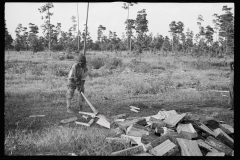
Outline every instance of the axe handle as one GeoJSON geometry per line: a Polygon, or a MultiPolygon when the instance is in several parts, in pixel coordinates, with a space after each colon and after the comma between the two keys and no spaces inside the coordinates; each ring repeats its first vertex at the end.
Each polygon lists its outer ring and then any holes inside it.
{"type": "Polygon", "coordinates": [[[82,95],[92,110],[95,114],[95,116],[98,112],[88,100],[83,93],[82,91],[81,93],[82,95]]]}

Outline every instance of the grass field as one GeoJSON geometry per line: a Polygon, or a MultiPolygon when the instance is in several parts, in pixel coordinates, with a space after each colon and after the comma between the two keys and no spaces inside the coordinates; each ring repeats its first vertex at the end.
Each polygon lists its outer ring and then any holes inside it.
{"type": "MultiPolygon", "coordinates": [[[[141,55],[141,62],[137,61],[134,56],[129,55],[126,53],[116,54],[112,53],[88,52],[87,57],[88,67],[90,71],[85,84],[85,95],[98,110],[108,118],[116,114],[126,113],[128,117],[136,117],[147,116],[156,114],[161,109],[169,110],[174,109],[179,113],[188,112],[194,113],[203,116],[210,116],[233,126],[234,121],[233,112],[228,110],[228,93],[213,92],[212,90],[228,90],[229,78],[230,70],[227,63],[234,59],[230,57],[226,58],[212,58],[204,57],[194,58],[190,56],[166,56],[145,54],[141,55]],[[128,111],[130,104],[141,108],[141,112],[137,113],[128,111]]],[[[95,123],[89,128],[74,124],[60,125],[60,120],[77,116],[80,122],[85,120],[77,113],[72,114],[66,113],[66,84],[68,71],[75,60],[71,59],[58,60],[58,53],[52,53],[52,55],[42,52],[33,54],[30,52],[17,52],[11,51],[5,53],[5,110],[4,114],[5,118],[5,155],[38,155],[43,154],[66,155],[69,153],[74,153],[78,155],[108,155],[113,151],[121,150],[129,146],[118,144],[110,144],[103,140],[108,136],[114,136],[115,132],[105,129],[95,123]],[[45,117],[30,118],[29,115],[45,115],[45,117]]],[[[73,99],[73,107],[77,109],[77,91],[73,99]]],[[[91,112],[90,108],[86,103],[82,111],[91,112]]]]}

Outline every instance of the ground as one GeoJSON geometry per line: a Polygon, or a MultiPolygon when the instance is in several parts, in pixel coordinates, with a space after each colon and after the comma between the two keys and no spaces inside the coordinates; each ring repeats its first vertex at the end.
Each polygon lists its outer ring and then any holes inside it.
{"type": "MultiPolygon", "coordinates": [[[[90,72],[85,84],[85,95],[93,105],[102,114],[109,118],[114,115],[126,113],[128,117],[137,117],[155,115],[161,109],[170,110],[174,109],[179,113],[184,113],[189,112],[204,117],[212,117],[215,119],[223,121],[228,124],[233,125],[233,111],[229,111],[228,98],[228,92],[217,92],[215,90],[228,91],[230,69],[227,64],[233,59],[232,57],[222,58],[217,58],[201,57],[195,58],[188,55],[172,56],[166,56],[146,53],[141,55],[141,63],[135,56],[124,53],[119,54],[99,52],[88,52],[86,56],[90,72]],[[131,112],[129,106],[131,105],[141,108],[139,113],[131,112]]],[[[66,137],[74,137],[78,131],[74,129],[84,130],[85,137],[77,137],[81,139],[89,139],[88,133],[96,129],[100,132],[103,132],[102,138],[111,133],[107,130],[95,124],[89,129],[72,124],[63,127],[67,128],[59,128],[61,119],[77,116],[80,121],[85,121],[77,111],[77,91],[73,99],[73,106],[77,112],[73,114],[66,113],[66,78],[69,70],[75,59],[69,59],[59,60],[57,51],[51,55],[44,52],[32,54],[31,52],[5,52],[5,109],[4,113],[5,117],[5,153],[14,155],[19,154],[29,155],[47,150],[59,154],[64,154],[61,149],[62,144],[71,141],[66,137]],[[52,143],[50,131],[54,135],[54,131],[69,134],[70,136],[59,135],[62,139],[54,150],[49,146],[56,145],[56,138],[52,143]],[[50,139],[40,140],[43,135],[45,130],[48,130],[47,134],[50,139]],[[28,146],[32,150],[24,151],[17,146],[28,146]],[[29,115],[46,115],[43,117],[39,117],[33,118],[29,115]]],[[[93,151],[86,149],[80,149],[78,148],[86,142],[77,145],[73,139],[74,147],[64,146],[71,150],[79,149],[78,153],[82,155],[107,155],[112,151],[114,147],[103,150],[97,148],[93,151]]],[[[92,112],[86,102],[82,111],[88,112],[92,112]]],[[[95,141],[98,136],[96,132],[95,141]]]]}

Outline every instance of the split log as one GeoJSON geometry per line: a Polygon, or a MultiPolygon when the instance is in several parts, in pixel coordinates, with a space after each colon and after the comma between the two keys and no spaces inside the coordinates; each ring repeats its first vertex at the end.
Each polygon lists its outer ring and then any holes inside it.
{"type": "Polygon", "coordinates": [[[144,135],[148,134],[148,131],[142,129],[136,128],[133,124],[129,126],[126,131],[126,135],[138,137],[142,137],[144,135]]]}
{"type": "Polygon", "coordinates": [[[149,153],[156,156],[172,156],[176,155],[179,151],[178,146],[173,143],[172,143],[169,139],[165,141],[159,145],[150,150],[149,153]]]}
{"type": "Polygon", "coordinates": [[[186,116],[186,113],[184,113],[180,115],[178,114],[170,114],[167,119],[166,118],[163,122],[167,124],[167,127],[173,127],[179,122],[186,116]]]}
{"type": "Polygon", "coordinates": [[[234,149],[234,140],[223,131],[219,128],[218,128],[214,130],[214,132],[216,136],[216,138],[220,140],[221,142],[225,144],[229,147],[233,149],[234,149]]]}
{"type": "Polygon", "coordinates": [[[229,135],[229,134],[233,134],[234,132],[234,128],[232,126],[225,124],[220,124],[219,126],[225,133],[229,135]]]}
{"type": "Polygon", "coordinates": [[[210,152],[220,152],[213,147],[206,143],[201,139],[200,139],[196,140],[196,141],[199,147],[203,148],[210,152]]]}
{"type": "Polygon", "coordinates": [[[198,146],[197,142],[194,140],[190,140],[179,138],[177,138],[178,143],[181,149],[181,155],[184,156],[203,156],[199,147],[198,146]]]}
{"type": "Polygon", "coordinates": [[[176,129],[178,133],[178,134],[185,135],[189,137],[189,139],[196,138],[198,135],[196,131],[194,129],[191,123],[187,124],[183,124],[179,123],[176,129]]]}
{"type": "Polygon", "coordinates": [[[221,152],[224,152],[226,155],[231,156],[233,151],[231,148],[224,144],[225,143],[220,142],[211,136],[208,136],[206,140],[205,141],[206,143],[212,146],[221,152]]]}
{"type": "Polygon", "coordinates": [[[202,124],[198,126],[200,127],[199,128],[209,134],[215,137],[215,133],[205,125],[203,124],[202,124]]]}
{"type": "Polygon", "coordinates": [[[225,156],[225,153],[221,152],[208,152],[206,156],[225,156]]]}

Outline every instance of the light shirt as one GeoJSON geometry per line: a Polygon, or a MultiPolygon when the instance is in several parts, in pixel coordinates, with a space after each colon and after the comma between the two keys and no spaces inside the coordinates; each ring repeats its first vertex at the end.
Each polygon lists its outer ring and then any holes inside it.
{"type": "Polygon", "coordinates": [[[76,63],[74,64],[73,64],[69,72],[68,77],[69,80],[72,80],[72,82],[79,83],[81,83],[81,80],[86,80],[88,70],[86,67],[85,71],[80,65],[81,64],[76,63]]]}

